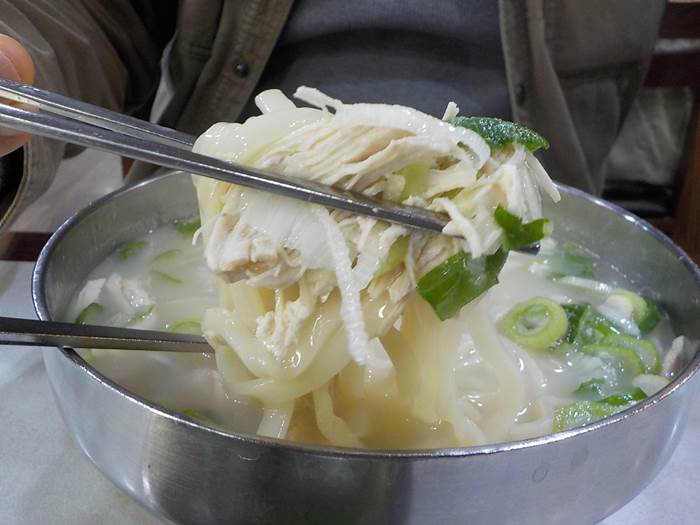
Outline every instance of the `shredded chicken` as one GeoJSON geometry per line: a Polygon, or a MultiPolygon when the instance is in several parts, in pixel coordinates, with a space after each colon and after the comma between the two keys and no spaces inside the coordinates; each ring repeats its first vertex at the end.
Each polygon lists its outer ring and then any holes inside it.
{"type": "MultiPolygon", "coordinates": [[[[274,308],[258,319],[256,334],[277,358],[285,355],[296,340],[299,327],[311,315],[318,301],[337,285],[343,298],[341,311],[350,338],[348,350],[357,363],[365,363],[367,356],[378,354],[367,345],[376,334],[367,334],[361,312],[361,294],[365,289],[372,298],[387,292],[391,301],[400,306],[422,276],[461,249],[475,257],[495,252],[501,244],[502,233],[492,216],[498,204],[527,221],[541,217],[540,189],[558,199],[557,191],[535,158],[519,144],[494,153],[478,134],[410,108],[376,104],[345,104],[311,88],[300,88],[294,96],[320,109],[297,108],[277,90],[260,94],[255,100],[264,114],[241,124],[217,124],[198,140],[194,150],[290,176],[312,180],[373,195],[398,195],[403,202],[447,213],[451,219],[445,231],[462,237],[430,236],[344,212],[316,209],[300,202],[230,185],[221,197],[221,208],[211,217],[203,216],[203,224],[214,221],[205,233],[205,253],[208,266],[229,283],[243,279],[254,286],[276,289],[299,285],[299,297],[289,301],[277,292],[274,308]],[[389,268],[378,274],[397,240],[407,235],[411,238],[406,253],[389,268]],[[425,179],[414,185],[399,171],[418,162],[426,166],[425,179]],[[323,286],[314,285],[315,280],[330,273],[334,278],[323,277],[323,286]],[[276,118],[286,132],[273,129],[276,118]]],[[[459,109],[450,102],[443,118],[455,117],[459,109]]]]}

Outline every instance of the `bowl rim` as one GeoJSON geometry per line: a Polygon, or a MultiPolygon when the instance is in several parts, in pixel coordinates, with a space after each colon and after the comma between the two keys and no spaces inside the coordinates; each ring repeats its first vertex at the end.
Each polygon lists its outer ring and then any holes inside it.
{"type": "MultiPolygon", "coordinates": [[[[639,414],[662,401],[691,380],[700,368],[700,349],[677,377],[655,394],[623,411],[595,422],[566,431],[520,440],[468,447],[429,449],[361,449],[300,443],[287,440],[217,429],[202,424],[188,417],[135,394],[103,375],[86,361],[73,348],[63,348],[59,351],[74,365],[103,386],[154,414],[165,418],[176,424],[181,424],[205,433],[255,446],[286,450],[304,454],[374,460],[405,459],[432,459],[483,456],[553,444],[610,426],[619,424],[625,420],[639,414]]],[[[160,175],[122,187],[93,201],[70,217],[54,232],[41,251],[32,274],[32,300],[36,314],[42,320],[50,320],[44,283],[47,278],[46,272],[53,253],[65,236],[77,225],[106,203],[169,177],[189,175],[180,171],[170,171],[160,175]]],[[[660,243],[678,259],[694,278],[700,288],[700,270],[688,255],[666,235],[649,223],[617,205],[568,185],[556,183],[557,187],[565,193],[581,198],[618,215],[637,226],[660,243]]]]}

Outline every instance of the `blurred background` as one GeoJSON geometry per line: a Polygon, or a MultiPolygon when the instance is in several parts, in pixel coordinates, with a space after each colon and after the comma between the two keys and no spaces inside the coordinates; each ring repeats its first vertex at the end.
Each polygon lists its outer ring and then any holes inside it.
{"type": "MultiPolygon", "coordinates": [[[[700,201],[700,112],[698,108],[700,89],[700,0],[669,0],[644,88],[637,98],[605,167],[606,181],[603,197],[649,220],[679,243],[696,261],[700,261],[700,201]]],[[[70,215],[96,198],[117,188],[122,184],[123,160],[114,156],[94,151],[87,151],[64,161],[51,188],[28,209],[11,228],[16,232],[35,232],[30,238],[38,245],[70,215]]],[[[9,251],[15,250],[19,259],[30,247],[10,235],[3,241],[9,251]]],[[[167,98],[167,85],[162,85],[159,99],[167,98]]],[[[153,112],[160,111],[157,103],[153,112]]]]}

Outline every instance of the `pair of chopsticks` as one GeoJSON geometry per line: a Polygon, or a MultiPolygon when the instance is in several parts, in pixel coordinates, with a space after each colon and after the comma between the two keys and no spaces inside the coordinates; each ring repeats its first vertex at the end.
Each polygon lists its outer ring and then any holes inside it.
{"type": "Polygon", "coordinates": [[[100,150],[170,168],[337,209],[348,211],[422,230],[441,232],[449,220],[446,216],[423,209],[378,200],[355,192],[338,189],[312,181],[287,177],[227,162],[191,152],[195,137],[174,130],[15,81],[0,78],[0,97],[29,106],[30,110],[0,102],[0,125],[17,130],[100,150]]]}

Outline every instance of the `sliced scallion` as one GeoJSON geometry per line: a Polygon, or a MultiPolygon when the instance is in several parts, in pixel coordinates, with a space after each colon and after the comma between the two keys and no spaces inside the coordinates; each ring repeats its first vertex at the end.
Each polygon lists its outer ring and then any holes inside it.
{"type": "Polygon", "coordinates": [[[608,382],[612,388],[627,384],[630,384],[634,377],[643,373],[645,369],[644,364],[635,351],[623,347],[600,344],[590,344],[581,347],[581,352],[598,357],[603,363],[606,369],[613,372],[613,377],[608,377],[608,382]]]}
{"type": "Polygon", "coordinates": [[[505,234],[504,245],[506,249],[511,250],[519,249],[537,242],[547,236],[551,233],[551,224],[548,219],[542,218],[524,224],[521,218],[511,213],[499,205],[494,212],[494,218],[505,234]]]}
{"type": "Polygon", "coordinates": [[[555,410],[553,426],[553,432],[560,432],[588,424],[614,414],[621,410],[617,406],[597,401],[580,401],[555,410]]]}
{"type": "Polygon", "coordinates": [[[101,304],[93,302],[83,308],[76,318],[74,322],[77,324],[86,324],[93,318],[104,311],[104,308],[101,304]]]}
{"type": "Polygon", "coordinates": [[[635,352],[644,364],[645,373],[652,374],[658,374],[661,368],[659,351],[651,341],[622,334],[614,334],[605,337],[601,342],[603,345],[615,346],[627,348],[635,352]]]}
{"type": "Polygon", "coordinates": [[[603,390],[606,384],[605,379],[597,377],[581,383],[574,393],[583,396],[587,396],[592,397],[595,399],[601,399],[604,395],[603,390]]]}
{"type": "Polygon", "coordinates": [[[150,315],[154,308],[154,305],[150,305],[142,307],[136,310],[132,316],[128,318],[124,324],[125,327],[131,326],[140,322],[147,318],[150,315]]]}
{"type": "Polygon", "coordinates": [[[168,326],[167,330],[174,333],[180,333],[197,335],[201,335],[202,333],[201,323],[196,320],[182,320],[168,326]]]}
{"type": "Polygon", "coordinates": [[[375,273],[374,278],[379,277],[395,269],[398,265],[404,261],[408,250],[409,242],[409,236],[403,236],[396,239],[389,250],[388,254],[375,273]]]}
{"type": "Polygon", "coordinates": [[[624,407],[642,400],[646,399],[647,395],[639,388],[634,387],[628,390],[610,395],[601,400],[601,402],[611,405],[624,407]]]}
{"type": "Polygon", "coordinates": [[[148,244],[147,241],[138,240],[140,241],[131,241],[123,244],[119,247],[117,251],[118,255],[121,260],[127,260],[138,254],[146,248],[148,244]]]}
{"type": "Polygon", "coordinates": [[[507,258],[507,251],[500,249],[493,254],[474,259],[464,252],[460,252],[452,256],[422,277],[417,283],[417,291],[432,307],[442,321],[458,314],[461,308],[493,286],[498,283],[498,276],[507,258]]]}
{"type": "Polygon", "coordinates": [[[197,230],[201,227],[201,221],[199,216],[189,218],[177,219],[171,221],[176,230],[183,235],[190,237],[192,237],[197,230]]]}
{"type": "Polygon", "coordinates": [[[183,252],[181,249],[176,248],[176,249],[167,250],[160,253],[153,258],[151,262],[156,262],[168,260],[181,256],[183,252]]]}
{"type": "Polygon", "coordinates": [[[206,421],[206,418],[200,412],[193,409],[184,409],[179,412],[184,415],[192,419],[200,421],[206,421]]]}
{"type": "Polygon", "coordinates": [[[538,297],[515,305],[499,322],[499,326],[503,334],[510,339],[526,348],[541,350],[551,346],[566,334],[568,326],[567,316],[562,306],[548,298],[538,297]]]}
{"type": "Polygon", "coordinates": [[[426,162],[415,162],[404,167],[396,172],[396,174],[401,176],[405,180],[400,195],[400,201],[402,201],[413,195],[419,196],[426,190],[427,184],[427,177],[430,164],[426,162]]]}
{"type": "Polygon", "coordinates": [[[549,146],[549,142],[536,132],[520,124],[503,120],[498,118],[484,117],[474,117],[458,116],[449,120],[451,124],[469,129],[477,133],[493,148],[501,148],[511,143],[519,143],[523,145],[530,151],[535,151],[541,148],[547,149],[549,146]]]}
{"type": "Polygon", "coordinates": [[[562,307],[566,313],[568,324],[567,332],[564,341],[569,344],[573,344],[575,341],[577,336],[581,318],[589,305],[585,304],[564,304],[562,307]]]}
{"type": "Polygon", "coordinates": [[[166,272],[161,271],[157,270],[151,270],[151,274],[158,278],[173,284],[181,284],[184,282],[179,278],[174,276],[166,272]]]}
{"type": "Polygon", "coordinates": [[[575,336],[577,342],[584,344],[598,343],[608,336],[622,333],[621,329],[606,317],[589,305],[580,316],[577,332],[575,336]]]}

